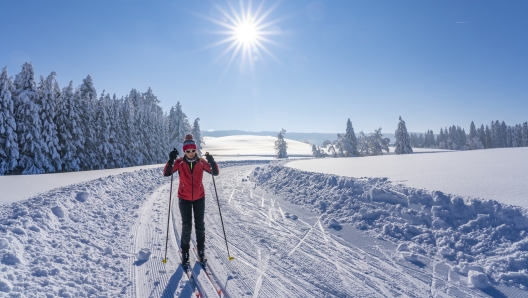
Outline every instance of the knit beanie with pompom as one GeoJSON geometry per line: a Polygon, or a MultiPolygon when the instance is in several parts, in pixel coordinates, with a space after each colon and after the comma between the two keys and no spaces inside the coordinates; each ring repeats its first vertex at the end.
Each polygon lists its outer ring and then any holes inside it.
{"type": "Polygon", "coordinates": [[[183,143],[183,150],[185,151],[191,149],[197,149],[197,147],[194,139],[192,134],[187,134],[183,143]]]}

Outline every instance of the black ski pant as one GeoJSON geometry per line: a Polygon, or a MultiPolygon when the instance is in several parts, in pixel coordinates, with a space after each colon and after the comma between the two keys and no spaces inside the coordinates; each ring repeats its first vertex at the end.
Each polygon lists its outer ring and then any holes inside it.
{"type": "Polygon", "coordinates": [[[204,220],[205,206],[205,197],[194,201],[185,200],[180,198],[179,201],[179,207],[182,220],[181,246],[182,252],[187,252],[190,247],[190,242],[192,229],[192,225],[193,213],[194,215],[195,231],[197,244],[197,248],[199,251],[204,250],[205,246],[205,224],[204,220]]]}

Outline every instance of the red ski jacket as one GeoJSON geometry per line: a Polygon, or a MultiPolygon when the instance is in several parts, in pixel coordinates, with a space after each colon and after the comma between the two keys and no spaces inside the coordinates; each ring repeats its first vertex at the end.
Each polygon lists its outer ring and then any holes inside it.
{"type": "MultiPolygon", "coordinates": [[[[194,201],[205,197],[204,187],[202,181],[203,175],[203,171],[213,174],[211,166],[205,159],[199,158],[193,169],[192,174],[189,164],[182,159],[185,157],[181,157],[176,159],[170,172],[168,172],[169,162],[165,165],[163,172],[165,176],[169,176],[179,170],[179,177],[180,179],[178,191],[178,197],[185,200],[194,201]]],[[[213,164],[217,176],[219,172],[219,169],[215,161],[213,164]]]]}

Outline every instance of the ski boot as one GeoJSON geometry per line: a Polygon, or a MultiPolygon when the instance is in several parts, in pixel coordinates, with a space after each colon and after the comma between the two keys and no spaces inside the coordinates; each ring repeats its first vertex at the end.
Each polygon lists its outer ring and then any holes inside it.
{"type": "Polygon", "coordinates": [[[207,258],[206,258],[204,250],[199,250],[198,252],[199,262],[205,267],[207,263],[207,258]]]}
{"type": "Polygon", "coordinates": [[[189,266],[190,262],[189,264],[189,252],[187,251],[182,251],[181,255],[182,259],[181,263],[184,267],[189,266]]]}

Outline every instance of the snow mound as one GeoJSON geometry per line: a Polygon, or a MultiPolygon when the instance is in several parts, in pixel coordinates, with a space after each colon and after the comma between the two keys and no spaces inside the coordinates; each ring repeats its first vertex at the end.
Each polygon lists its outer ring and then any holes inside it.
{"type": "Polygon", "coordinates": [[[150,257],[151,253],[151,250],[148,248],[143,248],[138,252],[137,259],[139,262],[143,262],[147,261],[150,257]]]}
{"type": "Polygon", "coordinates": [[[13,287],[10,281],[2,279],[0,279],[0,292],[10,293],[9,292],[11,291],[13,287]]]}
{"type": "Polygon", "coordinates": [[[468,273],[468,284],[473,287],[475,288],[482,289],[488,288],[490,285],[487,275],[481,272],[477,271],[470,270],[468,273]]]}
{"type": "Polygon", "coordinates": [[[330,219],[328,222],[327,226],[330,228],[337,230],[341,230],[342,228],[341,224],[336,220],[334,219],[330,219]]]}
{"type": "MultiPolygon", "coordinates": [[[[392,183],[385,178],[356,178],[309,172],[286,167],[281,162],[272,162],[268,165],[256,168],[251,176],[252,181],[269,191],[283,196],[293,203],[304,206],[313,211],[323,214],[341,224],[349,224],[373,234],[399,244],[398,251],[404,259],[414,262],[420,254],[443,258],[447,262],[481,269],[483,274],[495,282],[522,287],[528,287],[528,213],[525,209],[491,200],[450,195],[443,192],[412,188],[401,184],[392,183]]],[[[476,277],[479,281],[483,277],[476,277]]]]}
{"type": "Polygon", "coordinates": [[[77,201],[81,202],[85,202],[89,197],[89,193],[84,192],[81,192],[77,193],[76,197],[75,197],[77,201]]]}
{"type": "Polygon", "coordinates": [[[129,253],[133,248],[130,239],[133,235],[131,229],[138,217],[138,209],[152,191],[168,181],[161,173],[160,167],[130,172],[58,188],[29,199],[5,205],[0,208],[0,255],[1,261],[0,292],[7,292],[15,298],[26,293],[38,293],[39,297],[128,297],[132,295],[132,275],[130,271],[137,256],[129,253]]]}

